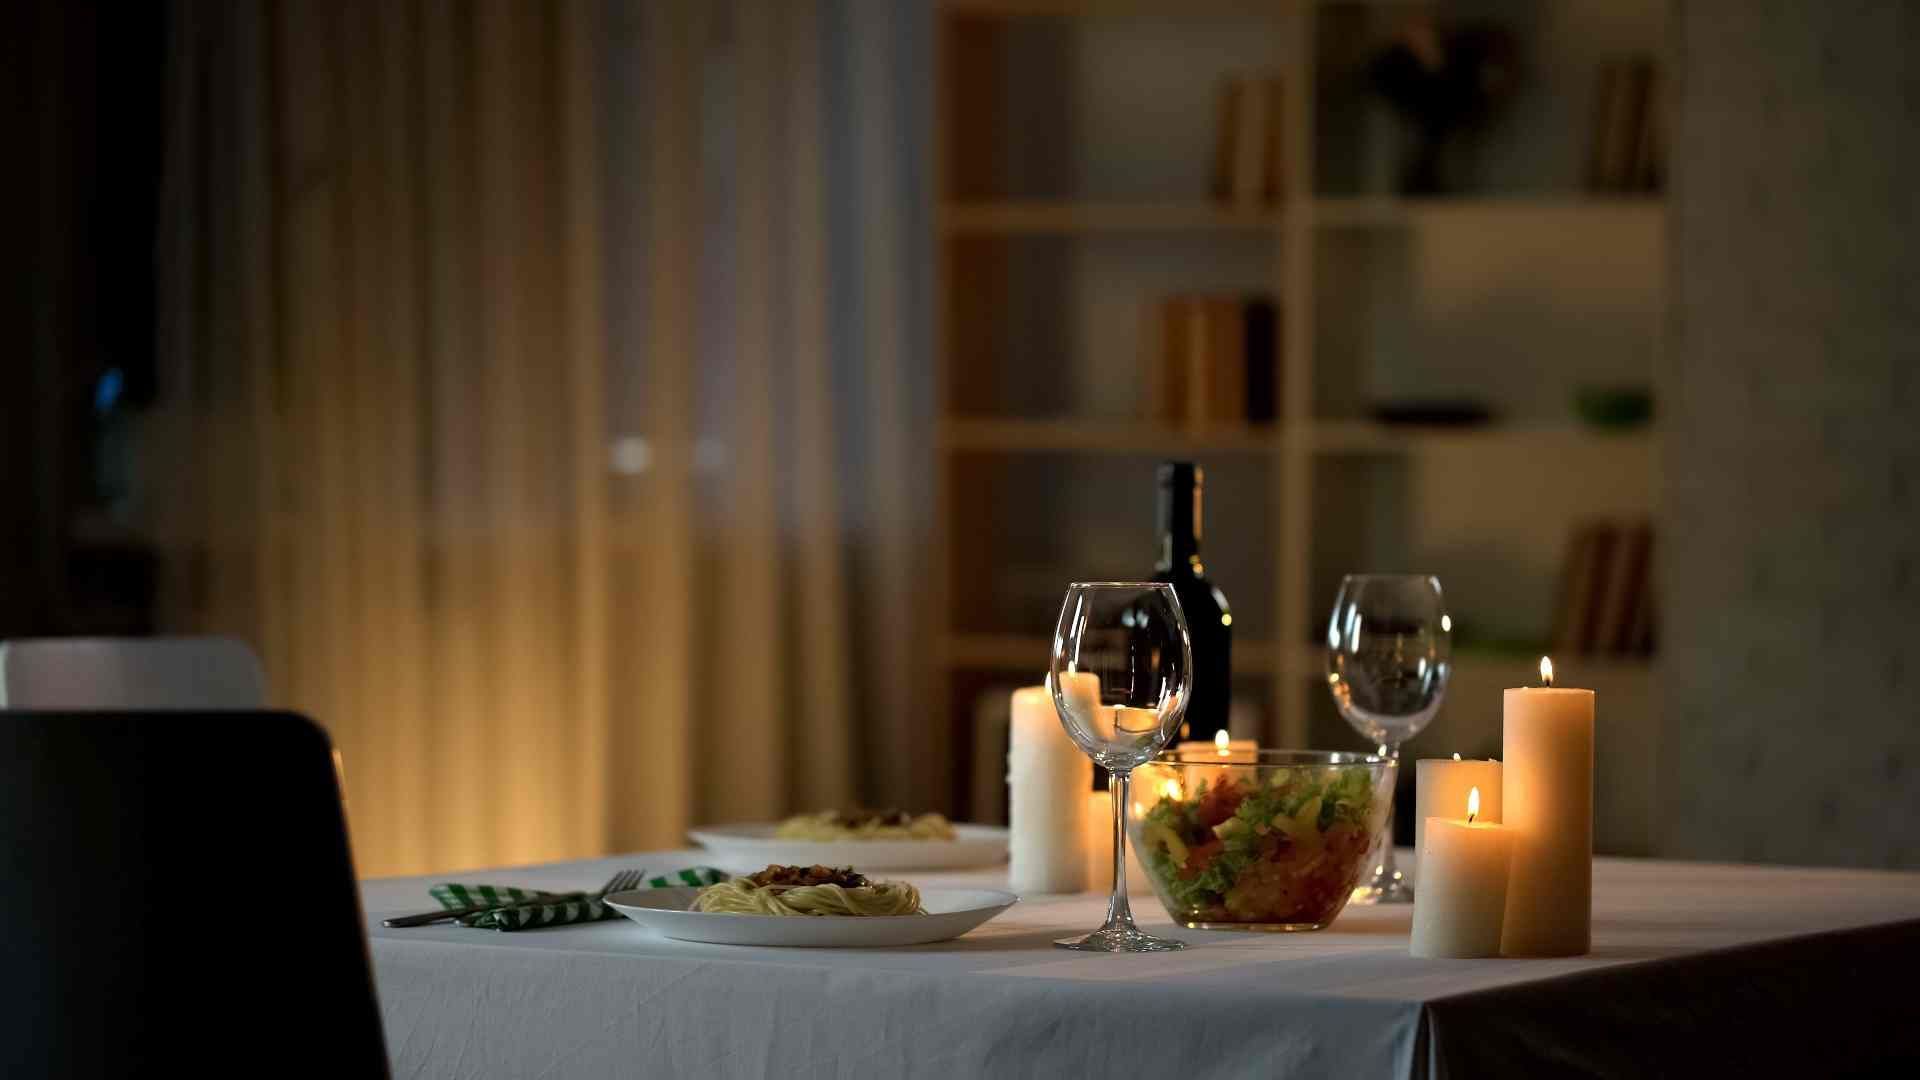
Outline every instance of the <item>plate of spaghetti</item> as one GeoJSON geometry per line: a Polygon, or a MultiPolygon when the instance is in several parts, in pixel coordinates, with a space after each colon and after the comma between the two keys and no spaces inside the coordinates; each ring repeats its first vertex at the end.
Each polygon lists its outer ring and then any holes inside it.
{"type": "Polygon", "coordinates": [[[689,831],[692,839],[710,852],[714,863],[735,871],[771,864],[816,865],[856,865],[868,870],[957,869],[997,865],[1007,859],[1007,831],[1000,827],[952,823],[938,813],[915,813],[899,810],[853,810],[835,809],[795,815],[780,822],[705,826],[689,831]]]}
{"type": "Polygon", "coordinates": [[[647,889],[611,894],[605,902],[634,922],[672,939],[711,943],[794,947],[879,947],[924,944],[957,938],[996,916],[1018,901],[1014,895],[998,890],[966,888],[920,890],[909,882],[872,879],[847,867],[770,865],[760,872],[700,888],[647,889]]]}

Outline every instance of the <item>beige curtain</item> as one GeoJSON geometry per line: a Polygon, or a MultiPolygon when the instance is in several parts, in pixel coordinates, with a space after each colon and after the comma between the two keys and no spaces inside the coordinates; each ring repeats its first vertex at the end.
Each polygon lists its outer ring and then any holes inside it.
{"type": "MultiPolygon", "coordinates": [[[[169,561],[170,625],[244,634],[262,651],[277,701],[323,720],[343,752],[357,857],[369,875],[517,863],[680,844],[691,821],[762,817],[864,797],[899,800],[941,785],[935,705],[915,702],[912,588],[920,546],[920,351],[899,279],[910,261],[910,183],[887,165],[910,150],[898,110],[851,121],[854,169],[835,172],[826,112],[837,94],[881,93],[900,70],[867,59],[829,72],[827,39],[855,22],[806,2],[404,2],[181,4],[172,52],[169,167],[163,205],[163,387],[148,494],[169,561]],[[881,215],[835,247],[835,209],[866,195],[881,215]]],[[[884,5],[865,5],[856,32],[906,42],[916,31],[884,5]]]]}

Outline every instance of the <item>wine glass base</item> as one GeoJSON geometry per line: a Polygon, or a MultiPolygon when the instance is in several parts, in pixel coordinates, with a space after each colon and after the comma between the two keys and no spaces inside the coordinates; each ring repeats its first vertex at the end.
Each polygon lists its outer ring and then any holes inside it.
{"type": "Polygon", "coordinates": [[[1414,902],[1414,891],[1401,871],[1378,871],[1371,881],[1355,888],[1349,900],[1350,905],[1410,904],[1414,902]]]}
{"type": "Polygon", "coordinates": [[[1186,943],[1177,940],[1154,937],[1131,927],[1119,927],[1099,930],[1081,937],[1059,939],[1054,942],[1056,947],[1072,950],[1113,953],[1174,951],[1186,948],[1186,943]]]}

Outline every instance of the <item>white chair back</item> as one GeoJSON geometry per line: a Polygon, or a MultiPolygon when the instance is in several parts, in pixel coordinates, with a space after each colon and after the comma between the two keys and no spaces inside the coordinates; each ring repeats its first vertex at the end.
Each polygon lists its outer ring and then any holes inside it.
{"type": "Polygon", "coordinates": [[[258,658],[245,643],[229,637],[192,637],[30,639],[0,642],[0,708],[58,710],[261,709],[265,704],[265,680],[258,658]]]}

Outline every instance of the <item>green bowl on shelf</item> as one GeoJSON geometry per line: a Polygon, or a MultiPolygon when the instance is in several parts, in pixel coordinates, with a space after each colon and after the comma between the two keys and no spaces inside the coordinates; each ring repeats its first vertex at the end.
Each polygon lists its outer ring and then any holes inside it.
{"type": "Polygon", "coordinates": [[[1586,387],[1577,391],[1575,401],[1576,414],[1591,427],[1609,430],[1628,430],[1644,426],[1651,421],[1653,414],[1653,399],[1650,391],[1642,387],[1586,387]]]}

